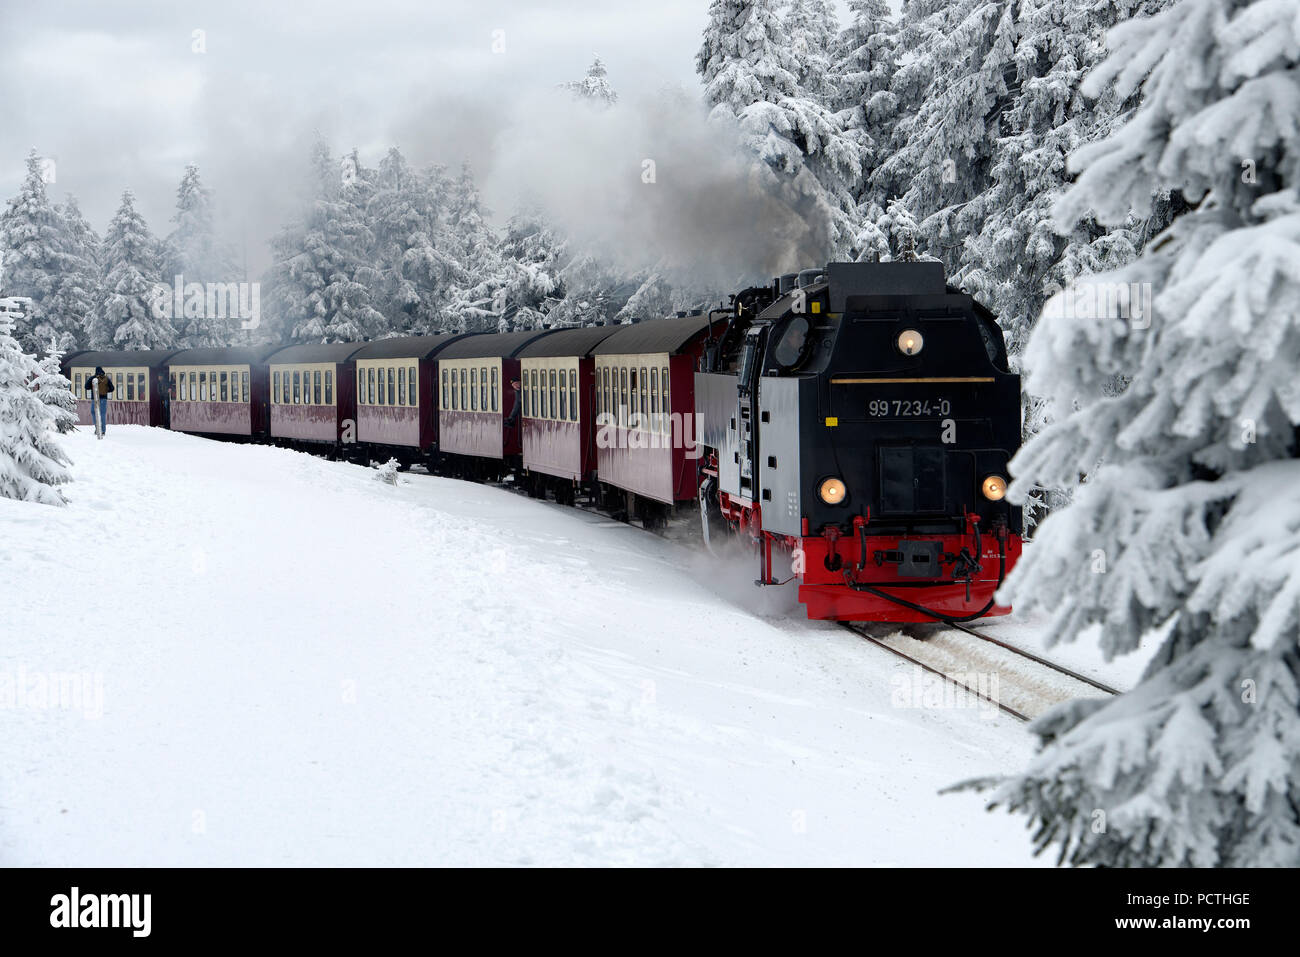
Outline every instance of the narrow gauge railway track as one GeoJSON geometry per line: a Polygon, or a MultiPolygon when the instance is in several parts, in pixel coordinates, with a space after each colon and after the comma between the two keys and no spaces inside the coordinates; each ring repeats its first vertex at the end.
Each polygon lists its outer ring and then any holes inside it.
{"type": "Polygon", "coordinates": [[[986,702],[1023,721],[1032,720],[1054,705],[1077,697],[1105,697],[1118,694],[1117,690],[1086,676],[959,623],[937,622],[932,625],[866,625],[846,622],[840,624],[855,635],[945,680],[964,693],[986,702]]]}

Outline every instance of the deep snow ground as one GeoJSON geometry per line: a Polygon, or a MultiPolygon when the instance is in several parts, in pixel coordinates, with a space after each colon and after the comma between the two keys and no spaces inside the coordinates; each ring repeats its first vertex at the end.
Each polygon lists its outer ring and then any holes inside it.
{"type": "Polygon", "coordinates": [[[4,592],[0,671],[12,694],[0,712],[0,865],[497,864],[1018,865],[1033,862],[1021,819],[985,812],[979,795],[936,793],[957,780],[1022,767],[1032,740],[1019,722],[986,708],[900,707],[896,692],[911,667],[764,594],[768,618],[754,615],[750,569],[717,566],[696,550],[593,515],[489,488],[421,475],[404,476],[398,488],[375,481],[371,471],[278,449],[220,443],[142,427],[114,427],[102,443],[85,430],[67,439],[76,477],[65,510],[0,500],[0,582],[4,592]],[[86,700],[39,701],[38,687],[71,673],[90,675],[86,700]]]}

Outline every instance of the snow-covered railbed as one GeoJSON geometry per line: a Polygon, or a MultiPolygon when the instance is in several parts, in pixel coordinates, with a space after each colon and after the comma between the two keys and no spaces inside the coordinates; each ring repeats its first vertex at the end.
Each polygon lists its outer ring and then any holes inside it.
{"type": "Polygon", "coordinates": [[[703,554],[595,515],[541,503],[501,490],[431,477],[387,486],[367,470],[273,448],[210,442],[151,428],[113,427],[102,443],[84,431],[67,440],[77,475],[64,510],[0,499],[0,577],[6,598],[0,657],[0,864],[789,864],[1018,865],[1032,861],[1020,821],[985,811],[978,795],[937,793],[957,780],[1017,770],[1029,757],[1032,741],[1019,722],[988,708],[929,704],[912,669],[833,626],[802,621],[797,610],[758,617],[751,569],[719,566],[703,554]]]}

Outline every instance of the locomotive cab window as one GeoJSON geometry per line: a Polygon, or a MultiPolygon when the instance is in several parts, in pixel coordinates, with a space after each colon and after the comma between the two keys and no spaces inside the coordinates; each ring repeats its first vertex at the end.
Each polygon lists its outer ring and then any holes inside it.
{"type": "Polygon", "coordinates": [[[794,368],[802,359],[807,347],[810,328],[808,321],[803,316],[795,315],[785,325],[772,351],[772,357],[778,367],[784,371],[794,368]]]}

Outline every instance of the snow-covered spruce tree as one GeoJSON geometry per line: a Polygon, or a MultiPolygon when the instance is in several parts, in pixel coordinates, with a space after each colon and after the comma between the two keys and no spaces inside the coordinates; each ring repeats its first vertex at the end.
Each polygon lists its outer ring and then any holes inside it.
{"type": "Polygon", "coordinates": [[[561,85],[576,98],[603,107],[613,106],[617,101],[617,94],[607,79],[607,70],[601,58],[597,54],[584,79],[577,81],[571,81],[561,85]]]}
{"type": "Polygon", "coordinates": [[[874,261],[885,262],[910,257],[915,261],[940,261],[918,245],[920,228],[915,218],[901,200],[890,200],[886,211],[882,212],[877,208],[872,208],[873,215],[861,225],[854,246],[859,250],[858,261],[874,261]]]}
{"type": "Polygon", "coordinates": [[[56,348],[52,349],[38,364],[38,371],[32,383],[38,397],[52,411],[55,429],[62,434],[75,430],[78,419],[76,411],[76,398],[73,394],[71,382],[62,374],[61,367],[62,352],[56,348]]]}
{"type": "Polygon", "coordinates": [[[154,314],[155,290],[160,280],[159,265],[156,258],[158,247],[143,218],[135,208],[133,193],[127,190],[105,236],[103,258],[102,298],[92,314],[89,329],[90,345],[95,348],[144,349],[164,348],[176,344],[176,335],[170,319],[154,314]]]}
{"type": "Polygon", "coordinates": [[[101,296],[101,240],[82,214],[75,198],[70,195],[56,210],[61,220],[59,264],[56,286],[43,316],[36,326],[34,335],[44,343],[54,342],[56,349],[67,351],[88,343],[88,325],[101,296]]]}
{"type": "Polygon", "coordinates": [[[565,255],[565,243],[546,222],[541,210],[525,206],[510,219],[501,248],[501,254],[510,278],[505,290],[506,318],[515,329],[538,328],[545,323],[552,308],[565,297],[565,288],[559,272],[565,255]]]}
{"type": "Polygon", "coordinates": [[[889,197],[872,183],[869,174],[887,155],[897,117],[897,96],[890,88],[897,65],[897,28],[886,0],[850,0],[851,21],[834,42],[835,59],[831,72],[834,90],[830,101],[848,138],[855,144],[858,151],[861,174],[853,190],[857,222],[867,220],[870,210],[886,208],[889,197]]]}
{"type": "MultiPolygon", "coordinates": [[[[176,211],[173,217],[176,226],[162,244],[162,277],[164,282],[174,285],[175,277],[181,276],[183,283],[230,283],[244,281],[243,273],[235,266],[234,253],[216,237],[211,191],[202,186],[197,165],[189,164],[177,189],[176,211]]],[[[208,315],[206,307],[200,311],[187,295],[183,316],[173,316],[179,344],[191,348],[227,346],[237,338],[240,321],[236,310],[228,310],[228,316],[208,315]]]]}
{"type": "Polygon", "coordinates": [[[57,486],[70,481],[69,460],[55,439],[56,414],[31,388],[31,382],[40,373],[31,355],[25,354],[12,334],[12,322],[8,316],[0,316],[0,497],[53,505],[65,505],[66,500],[57,486]]]}
{"type": "Polygon", "coordinates": [[[1079,865],[1300,866],[1300,449],[1297,444],[1300,414],[1300,147],[1300,4],[1293,0],[1181,0],[1155,17],[1124,22],[1109,33],[1110,56],[1085,80],[1084,93],[1096,94],[1113,82],[1121,97],[1141,87],[1141,105],[1111,136],[1078,152],[1079,178],[1058,204],[1060,222],[1072,223],[1092,209],[1103,223],[1119,223],[1161,188],[1182,189],[1193,204],[1128,267],[1094,278],[1050,301],[1026,348],[1029,388],[1051,400],[1054,419],[1013,461],[1014,497],[1034,484],[1076,486],[1072,503],[1049,516],[1007,585],[1006,596],[1025,609],[1048,609],[1052,636],[1068,641],[1096,623],[1106,655],[1130,653],[1153,628],[1168,630],[1140,685],[1120,698],[1063,704],[1034,724],[1043,749],[1024,773],[1000,783],[993,801],[1030,816],[1039,846],[1059,845],[1062,860],[1079,865]],[[1079,317],[1075,293],[1111,283],[1155,290],[1149,321],[1134,310],[1128,322],[1079,317]]]}
{"type": "Polygon", "coordinates": [[[446,191],[445,172],[436,166],[423,175],[412,169],[397,148],[391,148],[377,169],[374,192],[368,202],[366,212],[374,240],[376,265],[380,272],[376,305],[386,316],[387,331],[423,334],[439,331],[445,324],[443,304],[451,283],[459,274],[453,235],[448,227],[441,204],[446,191]]]}
{"type": "Polygon", "coordinates": [[[829,106],[838,92],[832,71],[834,48],[839,32],[836,14],[827,0],[792,0],[784,17],[783,25],[795,58],[796,68],[795,75],[798,86],[808,95],[829,106]]]}
{"type": "Polygon", "coordinates": [[[45,320],[47,308],[58,284],[60,263],[61,224],[57,211],[48,198],[43,172],[43,160],[32,149],[26,159],[26,174],[17,194],[8,201],[0,220],[0,296],[28,297],[32,300],[30,308],[13,333],[24,347],[34,351],[38,346],[35,329],[45,320]]]}
{"type": "Polygon", "coordinates": [[[303,215],[271,241],[274,262],[268,273],[269,334],[302,342],[356,341],[383,334],[386,320],[373,303],[374,290],[378,285],[379,271],[372,265],[373,237],[365,221],[362,204],[370,193],[369,171],[361,168],[354,153],[336,163],[323,139],[318,136],[311,150],[308,205],[303,215]]]}
{"type": "Polygon", "coordinates": [[[1014,75],[1015,16],[1013,0],[959,0],[947,5],[914,3],[904,6],[904,49],[917,51],[914,60],[895,76],[901,115],[894,152],[873,172],[874,187],[892,197],[900,195],[921,223],[918,241],[938,254],[952,274],[957,270],[965,236],[980,230],[983,207],[968,204],[990,186],[995,145],[1001,133],[1002,113],[1009,101],[1008,79],[1014,75]]]}
{"type": "MultiPolygon", "coordinates": [[[[737,124],[744,144],[755,156],[760,189],[799,212],[814,234],[808,237],[792,237],[792,246],[824,250],[824,260],[843,255],[851,248],[853,237],[854,190],[860,173],[859,147],[841,128],[840,121],[828,105],[800,84],[799,77],[805,66],[796,57],[775,0],[714,0],[696,61],[713,121],[737,124]]],[[[814,76],[807,81],[819,90],[832,85],[824,76],[814,76]]]]}
{"type": "Polygon", "coordinates": [[[486,221],[486,212],[482,206],[469,162],[464,162],[460,174],[451,186],[448,204],[448,224],[452,233],[458,273],[449,290],[446,314],[452,327],[468,331],[497,331],[504,309],[504,294],[510,278],[501,254],[499,238],[486,221]]]}

